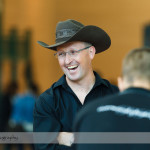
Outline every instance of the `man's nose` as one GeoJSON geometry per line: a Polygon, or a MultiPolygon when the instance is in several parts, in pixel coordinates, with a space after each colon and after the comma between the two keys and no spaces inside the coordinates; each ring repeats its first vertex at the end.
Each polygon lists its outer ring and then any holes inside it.
{"type": "Polygon", "coordinates": [[[67,52],[65,58],[65,63],[68,64],[72,61],[72,58],[67,52]]]}

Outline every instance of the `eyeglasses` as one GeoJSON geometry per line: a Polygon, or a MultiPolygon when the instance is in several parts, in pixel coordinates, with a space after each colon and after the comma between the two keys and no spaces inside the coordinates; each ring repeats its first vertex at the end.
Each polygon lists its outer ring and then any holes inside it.
{"type": "Polygon", "coordinates": [[[92,45],[89,46],[79,50],[71,50],[68,52],[58,52],[53,55],[57,58],[65,58],[67,53],[69,54],[69,56],[73,57],[77,56],[80,52],[87,49],[91,47],[92,45]]]}

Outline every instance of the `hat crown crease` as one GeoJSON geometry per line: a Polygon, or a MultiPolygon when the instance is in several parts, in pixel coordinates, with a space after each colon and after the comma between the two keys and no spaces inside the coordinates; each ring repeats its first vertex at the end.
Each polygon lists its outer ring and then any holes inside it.
{"type": "Polygon", "coordinates": [[[76,21],[72,20],[68,20],[68,21],[58,23],[57,27],[56,28],[56,41],[55,39],[56,43],[60,40],[61,40],[62,42],[63,38],[67,38],[68,36],[68,38],[74,36],[80,29],[84,27],[84,25],[76,21]]]}

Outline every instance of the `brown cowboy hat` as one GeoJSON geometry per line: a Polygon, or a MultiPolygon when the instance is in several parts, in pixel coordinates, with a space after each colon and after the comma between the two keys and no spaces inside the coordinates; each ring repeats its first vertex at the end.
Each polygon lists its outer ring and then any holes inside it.
{"type": "Polygon", "coordinates": [[[55,44],[51,45],[49,45],[41,41],[38,41],[38,43],[42,46],[46,48],[51,49],[56,51],[57,50],[57,46],[59,46],[65,43],[75,41],[81,41],[91,43],[96,49],[96,53],[99,53],[103,51],[108,49],[110,47],[111,43],[110,37],[109,36],[105,31],[100,28],[96,26],[91,25],[85,26],[79,22],[75,21],[77,20],[72,20],[71,19],[61,22],[59,22],[56,27],[56,37],[55,44]]]}

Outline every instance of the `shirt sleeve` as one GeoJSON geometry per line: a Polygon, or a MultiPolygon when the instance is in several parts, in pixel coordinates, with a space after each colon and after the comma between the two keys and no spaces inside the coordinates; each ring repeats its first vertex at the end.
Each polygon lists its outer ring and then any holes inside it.
{"type": "MultiPolygon", "coordinates": [[[[52,95],[45,93],[38,97],[38,99],[35,104],[34,111],[34,116],[33,131],[36,132],[54,132],[59,133],[61,129],[61,126],[59,120],[58,122],[57,114],[55,112],[54,103],[54,99],[52,95]]],[[[58,134],[54,134],[56,135],[54,136],[49,137],[49,143],[43,144],[35,144],[35,150],[56,150],[58,146],[58,144],[53,144],[53,142],[56,141],[58,134]],[[50,144],[51,142],[52,144],[50,144]]],[[[43,140],[42,138],[41,140],[43,140]]],[[[45,140],[47,140],[46,138],[45,140]]]]}

